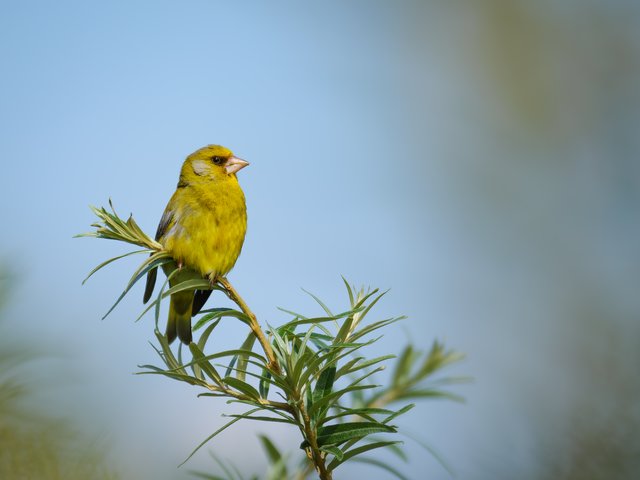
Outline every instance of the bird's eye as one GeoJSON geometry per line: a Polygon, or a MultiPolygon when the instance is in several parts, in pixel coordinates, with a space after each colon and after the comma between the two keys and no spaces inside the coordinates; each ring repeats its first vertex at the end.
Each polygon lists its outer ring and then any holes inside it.
{"type": "Polygon", "coordinates": [[[212,162],[216,165],[221,165],[224,163],[225,159],[224,157],[218,156],[213,156],[212,158],[212,162]]]}

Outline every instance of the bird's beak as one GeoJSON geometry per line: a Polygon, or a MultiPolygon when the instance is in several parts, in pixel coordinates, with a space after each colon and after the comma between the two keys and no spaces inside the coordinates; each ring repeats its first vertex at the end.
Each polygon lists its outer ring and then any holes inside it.
{"type": "Polygon", "coordinates": [[[225,165],[225,170],[227,174],[232,174],[236,173],[243,168],[249,165],[249,162],[234,156],[231,156],[225,165]]]}

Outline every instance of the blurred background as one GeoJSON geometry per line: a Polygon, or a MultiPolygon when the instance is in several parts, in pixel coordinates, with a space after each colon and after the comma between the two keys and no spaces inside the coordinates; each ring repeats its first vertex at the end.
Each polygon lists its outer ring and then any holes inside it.
{"type": "MultiPolygon", "coordinates": [[[[0,5],[0,152],[2,167],[0,256],[3,264],[2,354],[7,379],[0,388],[27,410],[19,417],[3,406],[0,427],[11,429],[6,445],[33,434],[33,418],[42,418],[74,433],[51,436],[52,455],[95,468],[76,478],[188,479],[190,469],[215,471],[204,448],[184,468],[175,468],[200,441],[224,423],[225,403],[195,397],[197,390],[162,378],[133,376],[140,364],[156,363],[152,317],[133,323],[141,308],[142,285],[104,321],[99,321],[124,286],[139,259],[132,256],[103,271],[82,288],[80,282],[94,265],[127,249],[122,245],[71,236],[88,230],[94,219],[87,205],[106,205],[110,196],[121,216],[131,212],[151,235],[175,186],[183,158],[208,142],[226,145],[252,165],[239,174],[248,202],[249,228],[243,252],[230,278],[261,319],[275,324],[287,318],[275,306],[320,313],[300,287],[310,290],[339,312],[348,305],[340,274],[354,283],[392,289],[378,309],[379,318],[406,313],[410,319],[387,333],[371,354],[398,351],[409,341],[426,350],[435,337],[468,356],[448,373],[474,376],[474,383],[455,389],[468,399],[464,405],[443,401],[422,403],[399,422],[406,431],[433,446],[463,479],[631,479],[640,473],[640,248],[640,3],[623,0],[474,0],[459,2],[330,1],[315,5],[280,2],[26,0],[0,5]]],[[[207,447],[251,473],[260,473],[267,462],[253,434],[264,426],[239,423],[207,447]]],[[[405,439],[410,464],[397,466],[411,478],[452,478],[418,443],[405,439]]],[[[236,347],[246,334],[240,325],[228,324],[217,344],[221,348],[236,347]]],[[[392,478],[362,465],[346,466],[336,478],[392,478]]],[[[296,433],[284,428],[271,433],[279,448],[298,452],[296,433]]]]}

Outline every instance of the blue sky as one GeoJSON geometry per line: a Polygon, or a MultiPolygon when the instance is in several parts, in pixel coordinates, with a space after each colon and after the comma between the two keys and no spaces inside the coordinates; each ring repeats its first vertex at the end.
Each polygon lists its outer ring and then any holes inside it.
{"type": "MultiPolygon", "coordinates": [[[[409,339],[426,350],[435,337],[470,355],[467,362],[454,368],[456,374],[474,374],[477,383],[458,390],[469,398],[468,405],[425,403],[407,421],[408,428],[441,451],[465,479],[492,459],[506,454],[517,468],[535,464],[535,438],[522,410],[523,375],[540,387],[546,382],[573,391],[553,364],[534,361],[541,350],[561,357],[572,328],[563,324],[566,287],[576,276],[604,282],[631,313],[639,307],[619,286],[628,285],[638,263],[624,264],[639,230],[627,221],[637,212],[636,152],[637,100],[628,85],[605,83],[618,72],[615,62],[605,61],[612,42],[588,38],[577,46],[568,41],[549,52],[543,40],[549,22],[581,37],[587,29],[581,22],[563,24],[566,12],[523,1],[511,11],[495,0],[462,8],[417,2],[401,8],[384,2],[331,2],[311,6],[281,2],[149,1],[4,3],[0,17],[0,52],[4,65],[0,83],[0,146],[5,178],[0,198],[4,226],[0,246],[5,261],[18,279],[8,314],[16,332],[44,346],[53,356],[35,367],[51,379],[40,394],[56,414],[73,417],[93,434],[109,439],[116,464],[135,478],[189,478],[185,470],[173,470],[195,444],[222,423],[223,404],[195,398],[196,391],[158,379],[131,376],[139,364],[154,363],[151,319],[133,323],[141,307],[139,287],[106,321],[99,321],[135,268],[135,259],[112,266],[81,287],[82,278],[97,262],[124,251],[121,245],[73,237],[94,221],[87,205],[105,205],[110,197],[121,214],[131,212],[146,231],[153,234],[186,154],[208,143],[221,143],[252,164],[238,175],[248,202],[249,228],[243,252],[230,278],[263,320],[283,319],[276,306],[312,312],[315,306],[299,287],[310,289],[339,311],[347,304],[340,277],[392,291],[379,310],[379,318],[406,313],[410,320],[388,332],[377,353],[399,350],[409,339]],[[550,81],[523,85],[516,72],[503,78],[490,62],[509,59],[510,51],[491,51],[491,17],[496,11],[534,22],[533,46],[517,41],[514,48],[538,48],[524,66],[535,70],[537,59],[549,72],[550,81]],[[590,60],[573,53],[595,50],[604,67],[593,74],[590,60]],[[606,126],[622,112],[626,119],[614,133],[606,126]],[[610,158],[615,158],[609,177],[600,173],[610,158]],[[485,432],[495,426],[500,432],[488,440],[485,432]]],[[[210,447],[257,473],[264,461],[261,452],[248,458],[232,444],[239,438],[258,449],[247,425],[228,432],[210,447]]],[[[410,478],[427,471],[432,478],[447,478],[436,461],[408,440],[410,478]]],[[[619,22],[627,10],[622,1],[608,8],[583,7],[585,13],[619,22]]],[[[219,346],[236,346],[244,336],[241,326],[229,326],[219,346]]],[[[275,435],[282,448],[295,449],[296,441],[284,428],[275,435]]],[[[568,392],[552,409],[559,418],[570,397],[568,392]]],[[[209,468],[205,453],[194,459],[191,468],[209,468]]],[[[631,56],[637,53],[637,38],[626,38],[631,56]]],[[[636,78],[635,62],[624,78],[636,78]]]]}

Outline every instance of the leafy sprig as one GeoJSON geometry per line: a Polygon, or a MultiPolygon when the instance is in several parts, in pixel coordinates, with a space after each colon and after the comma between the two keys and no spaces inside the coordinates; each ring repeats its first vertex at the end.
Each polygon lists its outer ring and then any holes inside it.
{"type": "MultiPolygon", "coordinates": [[[[94,231],[79,236],[123,241],[143,248],[107,260],[91,270],[87,278],[114,261],[141,252],[149,257],[136,269],[107,315],[111,312],[139,280],[161,266],[169,276],[157,296],[137,319],[152,309],[156,325],[154,331],[158,345],[154,347],[160,359],[160,366],[143,364],[141,374],[160,375],[198,387],[202,397],[220,397],[247,407],[243,413],[226,415],[228,422],[203,440],[187,458],[185,462],[201,447],[235,423],[246,420],[289,424],[299,432],[306,459],[298,469],[295,478],[306,478],[315,471],[320,479],[331,479],[334,471],[347,461],[363,461],[376,465],[380,460],[362,455],[380,449],[387,449],[405,459],[399,440],[391,439],[399,431],[392,421],[413,408],[414,404],[390,407],[400,401],[439,397],[460,400],[459,396],[439,390],[442,385],[460,382],[465,379],[451,378],[432,381],[432,376],[442,368],[461,359],[461,355],[447,350],[438,342],[434,342],[430,352],[419,363],[420,353],[411,346],[405,348],[396,363],[390,385],[375,384],[372,380],[394,356],[389,354],[373,358],[366,357],[366,349],[381,339],[380,330],[403,319],[399,317],[368,321],[369,313],[387,292],[357,289],[343,279],[349,302],[348,310],[334,315],[324,302],[309,292],[324,312],[324,316],[310,317],[284,310],[292,318],[277,327],[269,326],[265,333],[255,315],[230,282],[224,276],[214,283],[185,268],[180,268],[160,244],[146,235],[131,216],[125,221],[118,216],[110,200],[111,211],[91,207],[99,220],[93,224],[94,231]],[[193,328],[200,336],[188,346],[190,358],[184,358],[182,347],[172,348],[158,327],[162,300],[177,292],[196,289],[213,289],[223,291],[238,308],[219,308],[202,311],[193,328]],[[218,352],[209,347],[209,337],[224,319],[239,320],[250,328],[239,348],[218,352]],[[181,281],[168,288],[168,280],[178,274],[181,281]]],[[[289,478],[286,458],[267,436],[260,436],[261,442],[271,462],[269,478],[289,478]]],[[[386,464],[377,465],[403,479],[402,474],[386,464]]],[[[215,457],[216,462],[230,476],[229,467],[215,457]]],[[[200,478],[220,478],[198,472],[200,478]]]]}

